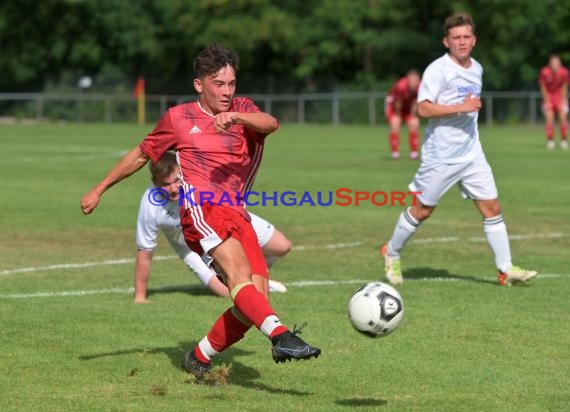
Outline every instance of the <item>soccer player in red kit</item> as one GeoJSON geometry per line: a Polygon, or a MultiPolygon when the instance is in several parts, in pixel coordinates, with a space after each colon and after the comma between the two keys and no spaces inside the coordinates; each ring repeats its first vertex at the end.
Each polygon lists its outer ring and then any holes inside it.
{"type": "Polygon", "coordinates": [[[561,143],[561,149],[568,149],[568,122],[567,118],[568,108],[568,84],[570,81],[570,75],[568,69],[562,65],[560,58],[556,55],[550,55],[548,66],[542,67],[538,80],[543,101],[542,107],[546,122],[547,149],[554,149],[555,145],[554,138],[555,116],[558,115],[560,125],[561,143]]]}
{"type": "Polygon", "coordinates": [[[419,139],[419,128],[420,122],[417,113],[417,105],[416,101],[420,82],[420,74],[415,70],[409,70],[405,77],[401,78],[394,84],[385,100],[385,115],[390,127],[389,139],[391,150],[391,155],[393,159],[399,159],[400,130],[403,122],[407,125],[409,136],[410,158],[414,159],[418,159],[419,139]]]}
{"type": "Polygon", "coordinates": [[[176,150],[181,172],[182,205],[180,215],[184,237],[191,249],[200,255],[207,253],[212,257],[216,266],[223,274],[234,305],[221,315],[208,333],[197,346],[185,354],[182,363],[183,368],[200,379],[211,370],[211,358],[241,339],[253,324],[272,341],[272,355],[275,362],[316,357],[321,353],[320,349],[310,346],[297,336],[298,330],[291,331],[283,325],[268,301],[268,270],[259,244],[240,195],[250,190],[260,163],[266,137],[278,128],[278,121],[272,116],[263,112],[247,97],[234,97],[236,86],[236,72],[239,60],[236,53],[220,45],[211,45],[203,50],[194,61],[195,80],[194,86],[199,96],[197,101],[172,107],[163,115],[152,132],[119,162],[100,183],[81,199],[83,213],[88,214],[96,207],[102,194],[110,187],[143,167],[150,158],[156,163],[167,150],[176,150]]]}

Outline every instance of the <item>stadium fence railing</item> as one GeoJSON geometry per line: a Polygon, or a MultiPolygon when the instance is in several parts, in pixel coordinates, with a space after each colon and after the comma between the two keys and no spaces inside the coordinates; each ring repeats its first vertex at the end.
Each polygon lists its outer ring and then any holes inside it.
{"type": "MultiPolygon", "coordinates": [[[[135,122],[137,118],[137,100],[130,94],[86,93],[0,93],[0,121],[9,122],[135,122]]],[[[351,124],[374,125],[386,124],[384,113],[384,102],[387,92],[365,92],[314,93],[300,94],[256,94],[248,95],[265,111],[273,114],[283,123],[351,124]]],[[[536,91],[490,91],[483,94],[483,107],[480,113],[480,122],[486,125],[527,123],[532,124],[542,120],[540,104],[540,93],[536,91]]],[[[146,121],[154,123],[168,107],[196,99],[191,95],[147,95],[145,105],[146,121]]]]}

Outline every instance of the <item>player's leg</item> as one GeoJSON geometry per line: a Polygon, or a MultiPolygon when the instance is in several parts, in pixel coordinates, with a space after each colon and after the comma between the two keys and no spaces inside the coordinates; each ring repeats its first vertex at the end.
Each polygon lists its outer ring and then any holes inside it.
{"type": "Polygon", "coordinates": [[[384,259],[386,277],[393,284],[403,284],[403,277],[401,269],[400,255],[408,242],[413,236],[422,222],[429,218],[443,195],[458,181],[463,165],[427,165],[422,163],[416,173],[412,182],[409,186],[410,191],[418,193],[416,197],[416,205],[408,208],[400,214],[391,238],[386,245],[382,246],[380,251],[384,259]]]}
{"type": "Polygon", "coordinates": [[[543,113],[545,117],[545,130],[547,141],[547,148],[551,150],[555,148],[554,135],[554,128],[555,116],[553,108],[551,104],[543,104],[543,113]]]}
{"type": "Polygon", "coordinates": [[[558,112],[560,127],[561,142],[560,145],[563,150],[568,150],[568,117],[567,119],[568,111],[568,105],[563,102],[560,106],[558,112]]]}
{"type": "MultiPolygon", "coordinates": [[[[285,255],[290,251],[292,246],[290,240],[281,232],[274,227],[271,223],[260,217],[250,212],[251,224],[257,236],[259,245],[262,249],[268,269],[281,257],[285,255]]],[[[287,292],[287,288],[283,283],[273,279],[268,279],[269,292],[276,293],[283,293],[287,292]]]]}
{"type": "Polygon", "coordinates": [[[394,113],[390,110],[388,113],[388,120],[390,129],[389,134],[389,139],[391,154],[392,159],[399,159],[400,155],[399,149],[400,139],[400,131],[401,127],[402,119],[400,115],[394,113]]]}
{"type": "Polygon", "coordinates": [[[262,250],[269,269],[280,257],[284,256],[291,251],[292,246],[291,242],[282,232],[275,228],[273,224],[262,218],[250,212],[251,224],[257,236],[258,242],[262,250]]]}
{"type": "Polygon", "coordinates": [[[185,355],[183,366],[186,370],[198,376],[208,371],[211,358],[242,338],[252,323],[273,342],[273,359],[277,362],[293,358],[302,359],[319,356],[321,350],[310,346],[296,336],[295,331],[291,332],[283,325],[267,300],[267,281],[262,281],[260,277],[268,278],[267,268],[253,228],[241,215],[230,218],[218,219],[228,225],[231,221],[231,236],[209,251],[218,266],[225,274],[226,282],[235,306],[224,313],[216,322],[210,331],[190,354],[185,355]],[[276,353],[276,348],[283,351],[276,353]]]}
{"type": "Polygon", "coordinates": [[[419,156],[419,131],[420,121],[418,116],[413,115],[409,114],[406,118],[407,128],[408,126],[409,140],[410,154],[410,158],[416,160],[419,156]]]}
{"type": "Polygon", "coordinates": [[[501,213],[501,208],[498,199],[498,194],[492,170],[483,154],[473,161],[463,174],[460,183],[461,189],[464,196],[473,199],[483,218],[483,228],[489,245],[493,253],[498,273],[498,278],[501,285],[510,284],[514,282],[523,282],[536,276],[536,272],[523,270],[513,265],[507,228],[501,213]]]}
{"type": "Polygon", "coordinates": [[[513,266],[507,229],[502,216],[498,199],[493,199],[489,200],[476,200],[475,202],[483,217],[483,221],[484,231],[490,247],[493,252],[498,270],[498,280],[500,285],[510,285],[514,283],[518,283],[525,282],[532,279],[537,276],[537,271],[526,270],[516,266],[513,266]]]}

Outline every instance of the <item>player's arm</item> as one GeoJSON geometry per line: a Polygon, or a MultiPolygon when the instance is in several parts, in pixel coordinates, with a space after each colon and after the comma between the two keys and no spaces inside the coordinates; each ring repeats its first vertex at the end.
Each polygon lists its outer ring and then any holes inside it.
{"type": "Polygon", "coordinates": [[[568,103],[568,83],[566,82],[562,85],[561,92],[561,103],[562,103],[561,107],[566,107],[568,103]]]}
{"type": "Polygon", "coordinates": [[[550,97],[547,90],[545,85],[542,83],[540,83],[540,90],[543,101],[547,108],[548,108],[551,106],[550,97]]]}
{"type": "Polygon", "coordinates": [[[277,130],[279,126],[278,120],[270,114],[262,112],[223,112],[216,115],[214,121],[214,125],[217,132],[223,132],[233,125],[236,124],[242,125],[248,129],[263,134],[267,135],[277,130]]]}
{"type": "Polygon", "coordinates": [[[479,111],[482,105],[481,99],[470,94],[469,94],[462,103],[451,105],[443,105],[432,102],[428,100],[424,100],[418,103],[418,113],[421,117],[428,118],[435,118],[444,117],[461,113],[466,113],[479,111]]]}
{"type": "Polygon", "coordinates": [[[393,103],[393,113],[398,115],[401,116],[403,103],[402,99],[398,98],[394,98],[393,103]]]}
{"type": "Polygon", "coordinates": [[[117,183],[131,175],[142,168],[147,163],[150,158],[146,154],[142,152],[139,146],[137,146],[121,159],[117,164],[107,175],[107,176],[81,199],[81,208],[84,214],[90,214],[97,206],[103,193],[108,189],[117,183]]]}
{"type": "MultiPolygon", "coordinates": [[[[208,266],[197,253],[188,250],[183,259],[189,269],[191,269],[204,285],[206,285],[215,295],[223,297],[229,297],[230,295],[227,286],[220,281],[216,275],[215,271],[208,266]]],[[[187,247],[184,243],[183,247],[187,247]]]]}
{"type": "Polygon", "coordinates": [[[144,250],[138,249],[135,264],[135,282],[134,303],[148,303],[147,296],[147,287],[150,274],[153,256],[153,250],[144,250]]]}
{"type": "Polygon", "coordinates": [[[418,116],[418,105],[416,101],[413,101],[410,107],[410,115],[413,116],[418,116]]]}

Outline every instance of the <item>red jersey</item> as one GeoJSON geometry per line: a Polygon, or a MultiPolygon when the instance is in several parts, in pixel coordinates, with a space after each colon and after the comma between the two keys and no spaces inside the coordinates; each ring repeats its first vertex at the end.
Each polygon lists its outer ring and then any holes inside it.
{"type": "Polygon", "coordinates": [[[390,91],[386,99],[387,104],[393,109],[395,101],[401,101],[402,112],[409,112],[413,104],[417,99],[418,91],[419,87],[411,91],[409,85],[407,78],[403,77],[397,81],[390,91]]]}
{"type": "Polygon", "coordinates": [[[539,77],[539,84],[545,87],[548,93],[553,96],[558,96],[561,91],[562,87],[570,81],[570,77],[569,72],[567,68],[563,66],[555,72],[548,66],[546,66],[541,69],[539,77]]]}
{"type": "MultiPolygon", "coordinates": [[[[217,133],[213,124],[213,115],[203,110],[199,102],[192,102],[170,108],[159,121],[154,130],[140,143],[140,149],[156,163],[167,150],[177,150],[183,184],[180,198],[186,208],[208,204],[223,205],[238,209],[246,217],[243,195],[252,187],[262,156],[265,134],[252,131],[241,125],[233,125],[224,133],[217,133]]],[[[259,108],[248,98],[239,97],[232,100],[229,111],[236,112],[260,112],[259,108]]]]}

